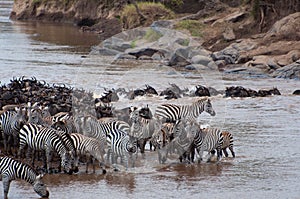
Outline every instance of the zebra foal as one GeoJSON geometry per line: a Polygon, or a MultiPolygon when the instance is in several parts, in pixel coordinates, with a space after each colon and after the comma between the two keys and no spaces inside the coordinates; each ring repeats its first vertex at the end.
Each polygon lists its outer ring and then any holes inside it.
{"type": "Polygon", "coordinates": [[[11,181],[17,179],[21,179],[26,181],[32,185],[34,190],[39,196],[44,197],[49,197],[49,192],[47,188],[42,181],[42,179],[43,175],[38,175],[38,173],[28,165],[8,157],[0,157],[0,171],[2,182],[3,180],[4,199],[7,199],[11,181]]]}

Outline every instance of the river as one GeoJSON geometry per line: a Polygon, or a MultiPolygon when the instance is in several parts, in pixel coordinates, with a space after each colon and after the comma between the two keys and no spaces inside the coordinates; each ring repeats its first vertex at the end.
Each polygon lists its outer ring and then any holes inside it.
{"type": "MultiPolygon", "coordinates": [[[[230,198],[234,199],[247,198],[290,198],[295,199],[300,197],[300,131],[300,97],[290,94],[295,90],[300,88],[299,80],[276,79],[267,77],[239,76],[206,71],[179,72],[158,63],[144,62],[137,62],[133,64],[119,63],[113,63],[110,59],[90,54],[90,47],[101,42],[96,34],[81,32],[73,25],[45,23],[10,21],[9,15],[14,1],[2,0],[0,4],[0,83],[8,83],[10,79],[24,75],[29,78],[33,76],[51,83],[63,83],[93,91],[97,96],[103,92],[103,88],[117,88],[136,89],[148,84],[160,91],[167,87],[169,83],[175,83],[182,88],[191,88],[198,84],[209,86],[224,90],[226,86],[238,85],[254,89],[269,89],[276,85],[282,95],[259,98],[224,98],[220,95],[212,97],[213,106],[217,113],[215,118],[203,113],[200,118],[201,122],[230,131],[234,137],[234,147],[237,158],[222,158],[220,163],[180,164],[176,158],[170,159],[163,165],[158,163],[156,152],[146,151],[146,158],[138,160],[137,166],[121,172],[109,172],[105,175],[100,174],[98,170],[95,174],[85,174],[83,170],[77,175],[54,174],[45,176],[45,181],[50,191],[50,198],[151,198],[230,198]]],[[[13,181],[9,193],[9,198],[38,198],[29,184],[23,181],[13,181]]],[[[151,109],[155,109],[156,105],[167,101],[158,97],[143,97],[133,100],[123,98],[115,104],[116,108],[135,104],[140,105],[149,104],[151,109]]],[[[171,102],[178,103],[187,103],[194,99],[185,97],[171,102]]],[[[3,196],[3,189],[0,185],[0,195],[3,196]]]]}

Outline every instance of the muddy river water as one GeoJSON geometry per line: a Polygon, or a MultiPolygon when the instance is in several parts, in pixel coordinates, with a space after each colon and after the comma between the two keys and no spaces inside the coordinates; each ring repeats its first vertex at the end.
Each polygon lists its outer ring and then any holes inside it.
{"type": "MultiPolygon", "coordinates": [[[[246,198],[300,198],[300,96],[291,95],[293,91],[300,88],[300,81],[250,76],[252,75],[237,76],[208,71],[179,72],[155,62],[136,62],[132,63],[120,62],[114,63],[108,58],[88,54],[92,45],[96,45],[100,42],[97,35],[81,32],[71,25],[66,25],[10,21],[9,16],[13,1],[3,0],[0,4],[0,81],[5,84],[13,77],[19,77],[23,75],[30,77],[34,76],[51,83],[65,83],[69,85],[83,88],[93,91],[97,96],[103,92],[103,88],[117,88],[136,89],[148,84],[160,91],[168,87],[168,83],[174,83],[183,88],[191,88],[198,84],[209,86],[224,90],[226,86],[238,85],[254,89],[269,89],[276,85],[282,95],[259,98],[229,99],[219,95],[212,98],[213,106],[217,114],[214,118],[205,113],[199,117],[199,121],[210,126],[228,130],[233,134],[236,158],[224,158],[218,163],[182,164],[175,158],[171,158],[164,164],[158,164],[157,153],[146,151],[146,159],[139,157],[136,167],[120,172],[109,172],[103,176],[98,169],[95,174],[91,173],[86,174],[83,169],[80,173],[73,175],[59,174],[45,175],[45,181],[50,191],[50,198],[151,198],[231,198],[235,199],[246,198]]],[[[9,193],[9,199],[24,198],[38,198],[29,184],[23,181],[13,181],[9,193]]],[[[114,104],[117,107],[125,107],[129,105],[149,105],[153,111],[157,104],[167,101],[158,97],[143,97],[132,100],[121,97],[120,101],[114,104]]],[[[182,98],[171,102],[178,103],[188,103],[194,99],[188,98],[182,98]]],[[[3,188],[0,184],[0,197],[3,197],[3,188]]]]}

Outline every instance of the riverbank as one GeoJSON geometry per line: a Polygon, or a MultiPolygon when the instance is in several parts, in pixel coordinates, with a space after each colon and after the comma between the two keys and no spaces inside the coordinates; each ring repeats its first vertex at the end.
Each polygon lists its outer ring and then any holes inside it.
{"type": "Polygon", "coordinates": [[[218,70],[228,73],[257,74],[257,76],[265,76],[300,79],[299,63],[300,53],[299,41],[300,37],[300,5],[296,3],[288,9],[283,0],[264,5],[262,0],[256,9],[254,2],[242,3],[235,1],[207,1],[201,4],[196,1],[187,2],[183,1],[182,5],[173,7],[175,18],[166,21],[160,20],[153,23],[148,29],[152,29],[141,34],[143,28],[124,30],[124,27],[128,27],[120,17],[122,10],[127,2],[117,1],[106,2],[81,0],[65,1],[45,1],[33,0],[25,1],[16,0],[11,15],[11,19],[22,20],[32,20],[53,21],[67,23],[73,23],[80,27],[81,31],[91,31],[97,33],[102,40],[109,39],[92,49],[93,54],[116,56],[115,59],[129,60],[136,58],[140,59],[148,47],[159,53],[150,53],[152,59],[163,61],[160,63],[179,69],[189,70],[202,69],[218,70]],[[175,38],[168,33],[181,31],[185,36],[178,36],[179,32],[175,38]],[[168,39],[173,41],[172,47],[170,48],[168,39]],[[159,32],[152,28],[160,28],[159,32]],[[162,28],[170,30],[162,32],[162,28]],[[148,36],[147,42],[143,41],[148,36]],[[130,35],[125,38],[126,33],[130,35]],[[123,35],[121,31],[126,31],[123,35]]]}

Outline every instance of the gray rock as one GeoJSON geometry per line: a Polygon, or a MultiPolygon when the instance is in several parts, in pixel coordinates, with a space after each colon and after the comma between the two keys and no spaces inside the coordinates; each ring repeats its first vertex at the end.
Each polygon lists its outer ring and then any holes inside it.
{"type": "Polygon", "coordinates": [[[93,47],[91,53],[92,54],[99,55],[110,56],[114,56],[120,53],[121,52],[116,50],[105,48],[93,47]]]}
{"type": "Polygon", "coordinates": [[[153,28],[161,27],[162,28],[172,28],[173,22],[168,20],[161,20],[159,21],[154,21],[150,26],[153,28]]]}
{"type": "Polygon", "coordinates": [[[177,44],[184,46],[188,46],[190,42],[190,40],[186,38],[187,39],[181,38],[177,38],[179,39],[175,40],[175,43],[179,43],[177,44]]]}
{"type": "Polygon", "coordinates": [[[278,69],[273,72],[272,75],[274,77],[281,78],[296,79],[300,79],[300,63],[295,62],[291,64],[278,69]]]}
{"type": "Polygon", "coordinates": [[[186,68],[184,69],[189,70],[196,70],[196,67],[193,65],[188,65],[184,67],[186,68]]]}
{"type": "Polygon", "coordinates": [[[191,49],[188,48],[180,48],[178,49],[172,54],[168,64],[169,66],[173,66],[182,67],[190,64],[190,61],[188,61],[189,50],[191,49]]]}
{"type": "Polygon", "coordinates": [[[197,55],[193,57],[192,56],[191,63],[195,64],[199,64],[207,66],[211,61],[212,61],[210,57],[199,55],[197,55]]]}
{"type": "Polygon", "coordinates": [[[114,58],[114,61],[119,60],[130,59],[128,60],[136,59],[135,56],[130,55],[126,53],[121,53],[117,54],[114,58]]]}
{"type": "Polygon", "coordinates": [[[209,69],[214,70],[218,70],[218,66],[217,65],[214,61],[210,61],[207,66],[208,66],[209,69]]]}

